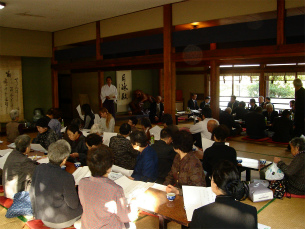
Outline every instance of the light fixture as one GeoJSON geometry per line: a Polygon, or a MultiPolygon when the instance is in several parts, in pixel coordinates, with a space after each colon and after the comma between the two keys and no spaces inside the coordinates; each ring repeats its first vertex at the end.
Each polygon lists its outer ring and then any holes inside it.
{"type": "Polygon", "coordinates": [[[6,3],[2,2],[0,2],[0,9],[3,9],[6,5],[6,3]]]}
{"type": "Polygon", "coordinates": [[[195,22],[191,23],[191,24],[193,28],[193,29],[197,29],[199,24],[199,22],[195,22]]]}

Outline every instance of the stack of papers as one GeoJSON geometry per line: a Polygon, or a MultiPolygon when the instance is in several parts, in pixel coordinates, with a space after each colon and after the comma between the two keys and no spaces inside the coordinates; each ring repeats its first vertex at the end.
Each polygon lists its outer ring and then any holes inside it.
{"type": "Polygon", "coordinates": [[[157,124],[156,126],[152,128],[149,130],[150,134],[150,135],[154,135],[154,140],[160,140],[160,135],[162,128],[160,128],[157,124]]]}
{"type": "Polygon", "coordinates": [[[31,144],[31,149],[35,151],[39,151],[42,152],[47,153],[47,150],[44,148],[39,144],[31,144]]]}
{"type": "Polygon", "coordinates": [[[207,187],[193,186],[182,186],[184,203],[187,217],[187,220],[191,222],[194,210],[201,207],[209,204],[215,202],[216,195],[213,193],[211,187],[205,188],[207,187]]]}
{"type": "Polygon", "coordinates": [[[155,183],[150,187],[164,192],[166,192],[166,188],[167,186],[166,185],[162,185],[157,183],[155,183]]]}
{"type": "Polygon", "coordinates": [[[80,167],[76,169],[72,175],[74,176],[75,184],[75,185],[79,185],[79,181],[83,178],[86,177],[90,177],[91,175],[91,171],[90,171],[88,166],[83,166],[85,167],[80,167]]]}
{"type": "Polygon", "coordinates": [[[40,164],[47,163],[49,163],[49,158],[47,157],[43,157],[45,158],[42,158],[36,161],[40,164]]]}
{"type": "Polygon", "coordinates": [[[133,170],[128,170],[124,168],[114,165],[112,167],[112,171],[116,173],[120,173],[126,176],[131,176],[133,172],[133,170]]]}

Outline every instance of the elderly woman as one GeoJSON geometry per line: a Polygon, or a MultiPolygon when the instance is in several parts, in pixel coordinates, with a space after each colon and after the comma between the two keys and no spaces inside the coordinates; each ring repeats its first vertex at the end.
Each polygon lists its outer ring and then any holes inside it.
{"type": "Polygon", "coordinates": [[[240,180],[239,173],[236,167],[230,161],[223,161],[216,167],[211,178],[211,185],[212,191],[216,194],[216,198],[215,202],[199,208],[194,211],[191,223],[190,222],[190,228],[246,228],[257,229],[257,211],[255,207],[239,202],[240,199],[247,197],[248,193],[244,184],[240,180]]]}
{"type": "Polygon", "coordinates": [[[41,118],[36,122],[36,126],[39,133],[35,139],[33,139],[33,143],[35,143],[39,144],[47,150],[50,144],[57,141],[58,139],[58,137],[54,130],[50,129],[48,125],[49,121],[45,118],[41,118]]]}
{"type": "Polygon", "coordinates": [[[41,219],[46,226],[53,228],[64,228],[72,225],[81,217],[82,209],[75,187],[75,182],[72,175],[61,168],[61,166],[65,165],[67,159],[70,153],[70,146],[66,140],[60,140],[50,145],[48,153],[49,163],[45,164],[40,164],[36,169],[33,176],[32,183],[30,191],[30,195],[34,217],[37,219],[41,219]]]}
{"type": "Polygon", "coordinates": [[[129,124],[125,123],[121,125],[119,130],[120,134],[116,136],[111,137],[109,145],[109,147],[113,150],[115,159],[114,164],[118,166],[122,167],[126,169],[133,170],[135,166],[138,153],[138,151],[134,149],[133,148],[131,142],[127,138],[129,135],[131,131],[131,127],[129,124]]]}
{"type": "Polygon", "coordinates": [[[91,177],[83,178],[79,184],[79,195],[81,203],[83,207],[83,214],[81,218],[81,229],[102,228],[109,228],[118,229],[125,228],[124,224],[129,222],[128,214],[129,212],[122,187],[118,185],[113,181],[108,178],[114,159],[112,151],[107,146],[100,146],[97,148],[89,151],[87,162],[92,175],[91,177]]]}
{"type": "Polygon", "coordinates": [[[114,132],[115,121],[113,116],[110,114],[106,108],[102,108],[99,112],[99,113],[101,117],[100,124],[102,127],[103,132],[114,132]]]}
{"type": "Polygon", "coordinates": [[[12,199],[15,194],[22,191],[28,191],[30,187],[33,173],[36,166],[35,162],[28,158],[25,154],[30,153],[30,144],[31,138],[27,135],[21,135],[16,138],[15,143],[16,147],[10,154],[7,158],[3,168],[2,181],[3,186],[4,190],[4,196],[12,199]]]}
{"type": "Polygon", "coordinates": [[[203,170],[202,165],[199,159],[197,158],[192,150],[193,144],[193,138],[190,132],[184,131],[180,131],[174,134],[173,141],[173,145],[174,149],[177,154],[174,159],[171,170],[165,179],[164,185],[168,185],[166,189],[167,193],[172,192],[182,195],[182,185],[199,186],[205,186],[205,178],[203,170]]]}
{"type": "Polygon", "coordinates": [[[290,143],[291,149],[291,153],[294,157],[290,164],[288,165],[282,161],[279,157],[274,157],[274,163],[277,163],[277,166],[282,170],[285,175],[285,179],[287,180],[287,185],[286,187],[288,192],[292,194],[300,195],[304,195],[305,193],[305,163],[304,165],[305,157],[305,140],[302,138],[293,138],[290,143]]]}
{"type": "Polygon", "coordinates": [[[12,142],[14,142],[17,137],[21,134],[23,133],[23,128],[22,124],[18,123],[19,119],[19,111],[17,110],[11,110],[10,113],[10,117],[12,121],[6,124],[6,129],[7,141],[12,142]]]}

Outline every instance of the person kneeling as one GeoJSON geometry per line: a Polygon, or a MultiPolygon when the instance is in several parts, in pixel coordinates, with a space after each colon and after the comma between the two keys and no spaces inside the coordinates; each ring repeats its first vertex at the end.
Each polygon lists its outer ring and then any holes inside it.
{"type": "Polygon", "coordinates": [[[53,228],[64,228],[72,225],[81,217],[82,209],[75,187],[75,182],[72,175],[61,168],[61,166],[65,165],[67,159],[70,153],[70,146],[68,142],[64,140],[60,140],[51,144],[48,149],[48,157],[50,162],[46,164],[41,164],[35,169],[30,190],[30,195],[34,217],[37,219],[41,219],[46,226],[53,228]]]}
{"type": "Polygon", "coordinates": [[[128,224],[129,220],[128,215],[129,211],[122,187],[118,185],[113,181],[108,178],[108,175],[111,171],[114,159],[113,153],[109,147],[105,146],[99,146],[98,148],[92,149],[88,152],[87,163],[92,175],[91,177],[83,178],[79,184],[79,196],[84,212],[81,219],[81,229],[100,228],[125,228],[124,222],[128,224]]]}

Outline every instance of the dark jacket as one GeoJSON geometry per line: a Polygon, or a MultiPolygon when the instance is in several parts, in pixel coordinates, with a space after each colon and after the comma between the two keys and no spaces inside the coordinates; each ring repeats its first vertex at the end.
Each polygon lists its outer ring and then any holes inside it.
{"type": "Polygon", "coordinates": [[[206,104],[208,107],[210,104],[205,102],[204,100],[202,103],[201,101],[199,108],[200,106],[200,110],[201,109],[205,108],[206,104]]]}
{"type": "Polygon", "coordinates": [[[265,126],[266,128],[265,117],[261,114],[260,113],[253,111],[255,112],[249,112],[249,113],[245,115],[245,119],[246,131],[248,136],[253,139],[257,139],[264,138],[265,136],[265,126]]]}
{"type": "Polygon", "coordinates": [[[172,145],[170,145],[166,144],[166,142],[162,140],[158,140],[160,141],[157,141],[151,146],[156,152],[158,156],[158,176],[157,183],[163,184],[164,181],[169,172],[170,172],[174,158],[176,154],[176,153],[174,150],[172,145]]]}
{"type": "Polygon", "coordinates": [[[160,112],[158,116],[157,113],[157,103],[155,102],[153,102],[150,107],[149,119],[150,119],[152,123],[156,123],[155,119],[156,115],[159,119],[158,123],[159,122],[161,122],[161,118],[164,111],[164,107],[163,103],[160,103],[160,112]]]}
{"type": "Polygon", "coordinates": [[[227,107],[230,107],[232,109],[232,113],[235,113],[235,109],[239,106],[239,101],[235,100],[235,102],[234,103],[230,102],[228,103],[227,107]]]}
{"type": "Polygon", "coordinates": [[[135,166],[136,162],[136,159],[139,152],[132,147],[130,140],[126,139],[126,138],[120,135],[116,135],[118,136],[112,136],[110,140],[109,147],[113,150],[114,154],[114,160],[115,158],[114,164],[121,167],[129,170],[133,170],[135,166]]]}
{"type": "Polygon", "coordinates": [[[23,191],[29,191],[33,174],[36,166],[35,162],[30,159],[25,155],[15,149],[14,149],[7,158],[3,168],[2,181],[3,186],[4,190],[4,195],[5,197],[13,199],[14,194],[23,191]]]}
{"type": "Polygon", "coordinates": [[[305,134],[304,126],[305,114],[305,90],[302,86],[295,94],[295,110],[294,123],[296,128],[295,133],[296,131],[296,136],[300,136],[301,134],[305,134]]]}
{"type": "Polygon", "coordinates": [[[197,101],[196,99],[193,103],[193,101],[191,98],[188,102],[188,107],[192,110],[198,110],[199,108],[198,103],[197,105],[197,101]]]}
{"type": "Polygon", "coordinates": [[[249,111],[255,111],[255,110],[257,107],[256,103],[253,107],[251,106],[249,107],[249,111]]]}
{"type": "Polygon", "coordinates": [[[209,177],[210,176],[212,175],[214,167],[216,164],[222,161],[227,160],[231,162],[236,166],[237,166],[237,162],[236,160],[237,154],[234,148],[225,145],[225,142],[214,142],[212,146],[208,148],[204,151],[203,159],[202,161],[203,169],[207,172],[206,176],[206,180],[207,186],[210,186],[211,184],[209,177]]]}
{"type": "Polygon", "coordinates": [[[39,132],[37,136],[35,139],[33,139],[32,143],[40,144],[41,146],[47,150],[48,150],[49,145],[57,141],[58,139],[58,135],[51,129],[49,129],[45,132],[41,134],[39,132]]]}
{"type": "MultiPolygon", "coordinates": [[[[71,146],[71,153],[73,153],[77,152],[79,155],[79,159],[78,157],[79,163],[80,161],[83,166],[87,165],[86,164],[87,153],[88,149],[85,142],[85,138],[83,134],[81,133],[79,138],[77,140],[69,142],[71,146]]],[[[69,157],[69,161],[73,162],[73,163],[77,161],[75,158],[73,158],[69,157]]]]}
{"type": "Polygon", "coordinates": [[[273,127],[273,131],[275,132],[272,138],[273,141],[280,142],[288,142],[292,139],[293,135],[293,121],[290,120],[286,117],[278,117],[274,119],[273,127]]]}
{"type": "Polygon", "coordinates": [[[230,131],[231,136],[232,134],[232,128],[240,129],[241,128],[239,124],[235,122],[233,116],[225,111],[224,111],[220,113],[219,118],[219,123],[224,125],[227,126],[230,131]]]}
{"type": "Polygon", "coordinates": [[[266,111],[263,112],[264,117],[267,117],[267,121],[268,121],[272,124],[273,123],[275,118],[278,117],[278,112],[273,110],[270,114],[266,111]]]}
{"type": "Polygon", "coordinates": [[[246,109],[242,107],[237,107],[235,110],[235,115],[236,113],[235,118],[235,120],[239,120],[240,119],[244,120],[245,116],[249,111],[246,109]]]}
{"type": "Polygon", "coordinates": [[[257,211],[255,207],[236,201],[232,197],[226,196],[217,196],[215,202],[199,208],[194,211],[191,223],[189,224],[190,228],[227,228],[234,229],[238,228],[247,229],[257,229],[257,211]]]}
{"type": "Polygon", "coordinates": [[[85,115],[84,120],[84,129],[91,129],[91,128],[94,123],[95,115],[92,113],[88,114],[90,115],[85,115]]]}
{"type": "Polygon", "coordinates": [[[39,165],[35,170],[33,177],[30,191],[30,195],[34,217],[51,223],[63,223],[73,219],[81,215],[82,213],[82,207],[79,200],[78,195],[75,188],[75,182],[73,176],[69,173],[64,170],[62,170],[60,166],[49,163],[39,165]],[[52,212],[54,214],[49,214],[52,212]]]}

